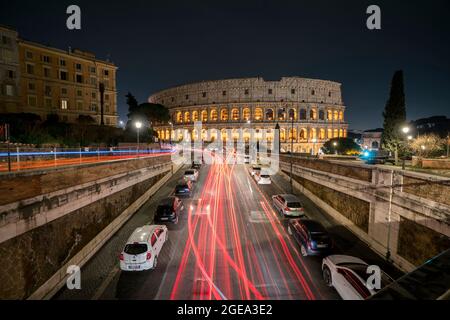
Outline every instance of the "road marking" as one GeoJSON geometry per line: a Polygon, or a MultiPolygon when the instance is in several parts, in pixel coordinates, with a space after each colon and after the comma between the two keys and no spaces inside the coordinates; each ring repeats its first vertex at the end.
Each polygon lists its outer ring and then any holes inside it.
{"type": "Polygon", "coordinates": [[[103,294],[109,285],[116,275],[120,272],[120,268],[115,265],[108,275],[104,280],[92,297],[91,300],[99,300],[99,299],[103,294]]]}

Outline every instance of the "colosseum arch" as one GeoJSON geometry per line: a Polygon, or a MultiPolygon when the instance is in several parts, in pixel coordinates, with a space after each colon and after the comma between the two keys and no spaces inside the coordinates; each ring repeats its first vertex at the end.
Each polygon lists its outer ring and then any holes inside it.
{"type": "Polygon", "coordinates": [[[182,113],[183,112],[180,111],[176,112],[176,123],[181,123],[183,122],[183,118],[182,113]]]}
{"type": "Polygon", "coordinates": [[[320,109],[319,112],[319,120],[325,120],[325,113],[323,109],[320,109]]]}
{"type": "Polygon", "coordinates": [[[239,110],[238,108],[233,108],[231,111],[231,120],[236,121],[238,121],[240,119],[240,115],[239,110]]]}
{"type": "Polygon", "coordinates": [[[195,121],[199,121],[199,114],[197,110],[196,110],[192,112],[192,121],[197,122],[195,121]]]}
{"type": "Polygon", "coordinates": [[[317,110],[316,108],[312,108],[310,111],[310,119],[313,120],[317,120],[317,110]]]}
{"type": "Polygon", "coordinates": [[[185,123],[189,123],[191,121],[190,118],[191,120],[190,116],[190,112],[188,111],[187,110],[184,114],[184,121],[185,123]]]}
{"type": "Polygon", "coordinates": [[[243,118],[246,122],[247,121],[251,119],[251,113],[250,108],[246,107],[245,107],[242,112],[243,112],[243,118]]]}
{"type": "Polygon", "coordinates": [[[267,121],[273,121],[274,119],[274,112],[272,108],[267,108],[265,112],[265,117],[267,121]]]}
{"type": "Polygon", "coordinates": [[[228,109],[223,108],[222,110],[221,108],[220,115],[220,120],[223,121],[228,121],[228,117],[229,117],[228,113],[228,109]]]}
{"type": "Polygon", "coordinates": [[[303,108],[301,109],[300,110],[300,120],[306,120],[307,118],[307,110],[303,108]]]}
{"type": "Polygon", "coordinates": [[[212,109],[210,112],[210,121],[217,121],[218,119],[218,113],[216,109],[212,109]]]}
{"type": "Polygon", "coordinates": [[[319,131],[319,138],[320,140],[324,140],[326,139],[326,135],[324,127],[323,129],[322,127],[319,131]]]}
{"type": "Polygon", "coordinates": [[[203,122],[207,122],[208,120],[208,111],[206,110],[202,110],[201,113],[201,121],[203,122]]]}
{"type": "Polygon", "coordinates": [[[307,129],[305,128],[301,128],[300,131],[299,135],[299,139],[303,141],[307,140],[307,129]]]}
{"type": "Polygon", "coordinates": [[[295,122],[297,119],[297,113],[295,108],[290,108],[288,112],[288,116],[289,120],[292,120],[292,118],[295,122]]]}
{"type": "Polygon", "coordinates": [[[254,114],[254,120],[257,121],[262,121],[263,119],[263,109],[259,107],[257,107],[256,109],[255,107],[254,114]]]}

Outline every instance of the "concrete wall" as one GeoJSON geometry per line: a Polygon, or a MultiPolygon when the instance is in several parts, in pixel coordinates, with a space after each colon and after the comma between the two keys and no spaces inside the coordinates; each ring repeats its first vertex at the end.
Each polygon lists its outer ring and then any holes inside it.
{"type": "MultiPolygon", "coordinates": [[[[389,258],[392,262],[405,271],[409,271],[444,250],[450,248],[450,187],[448,179],[416,173],[381,169],[377,167],[340,162],[302,159],[294,159],[293,174],[294,186],[309,197],[325,211],[338,221],[347,227],[382,256],[389,258]]],[[[280,170],[289,176],[290,170],[289,157],[281,159],[280,170]]]]}
{"type": "MultiPolygon", "coordinates": [[[[179,166],[172,167],[172,163],[165,156],[88,166],[63,170],[25,174],[33,181],[50,181],[48,185],[41,185],[37,182],[27,185],[18,183],[26,177],[18,175],[8,175],[12,188],[23,191],[18,193],[25,195],[27,188],[33,196],[19,200],[15,194],[14,201],[0,206],[0,273],[0,299],[23,299],[27,298],[38,299],[50,297],[65,283],[67,267],[71,265],[82,266],[120,227],[171,175],[179,166]],[[46,189],[44,193],[36,195],[37,191],[46,189]],[[51,177],[60,181],[59,185],[51,177]]],[[[2,179],[2,187],[8,186],[2,179]]]]}

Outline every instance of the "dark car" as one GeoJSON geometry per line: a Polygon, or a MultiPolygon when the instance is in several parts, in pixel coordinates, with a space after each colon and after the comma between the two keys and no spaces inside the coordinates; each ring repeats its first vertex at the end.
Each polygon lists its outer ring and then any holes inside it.
{"type": "Polygon", "coordinates": [[[156,213],[154,219],[156,223],[167,222],[177,224],[179,220],[179,216],[180,216],[184,207],[182,202],[179,198],[172,196],[174,197],[169,197],[162,200],[156,209],[156,213]]]}
{"type": "Polygon", "coordinates": [[[201,165],[202,164],[193,162],[191,168],[193,169],[200,170],[201,166],[201,165]]]}
{"type": "Polygon", "coordinates": [[[289,234],[293,235],[295,239],[301,248],[301,252],[303,256],[314,255],[324,255],[328,254],[331,250],[333,246],[332,240],[330,236],[324,227],[318,222],[313,220],[307,219],[294,219],[289,221],[288,228],[289,234]]]}
{"type": "Polygon", "coordinates": [[[175,188],[175,195],[177,196],[181,196],[190,197],[192,193],[193,185],[194,184],[190,181],[186,181],[179,183],[175,188]]]}

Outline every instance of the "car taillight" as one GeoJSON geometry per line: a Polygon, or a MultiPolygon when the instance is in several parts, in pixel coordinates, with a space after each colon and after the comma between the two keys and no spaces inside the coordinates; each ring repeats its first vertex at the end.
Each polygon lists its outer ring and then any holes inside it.
{"type": "Polygon", "coordinates": [[[124,261],[124,255],[121,253],[119,256],[120,261],[124,261]]]}
{"type": "Polygon", "coordinates": [[[292,210],[288,207],[285,207],[285,211],[290,211],[292,210]]]}
{"type": "Polygon", "coordinates": [[[302,206],[300,209],[299,207],[299,211],[304,211],[304,208],[302,206]]]}
{"type": "Polygon", "coordinates": [[[148,252],[147,255],[146,259],[149,260],[150,260],[152,255],[150,254],[152,253],[148,252]]]}

